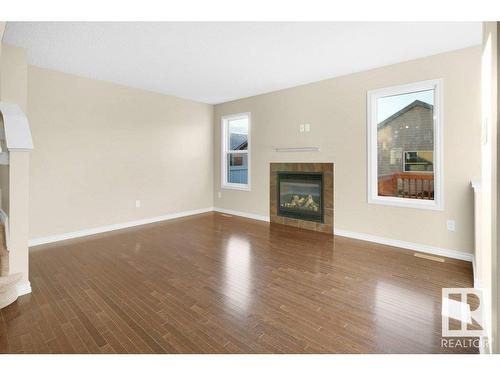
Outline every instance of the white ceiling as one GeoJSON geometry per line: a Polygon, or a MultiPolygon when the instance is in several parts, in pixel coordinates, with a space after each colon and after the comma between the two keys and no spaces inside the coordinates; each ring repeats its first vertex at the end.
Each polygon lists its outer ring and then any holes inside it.
{"type": "Polygon", "coordinates": [[[128,23],[70,22],[8,22],[3,42],[27,48],[29,64],[157,92],[209,103],[219,103],[386,65],[474,45],[481,44],[481,22],[457,23],[368,23],[364,22],[300,23],[176,23],[166,22],[152,23],[132,22],[128,23]]]}

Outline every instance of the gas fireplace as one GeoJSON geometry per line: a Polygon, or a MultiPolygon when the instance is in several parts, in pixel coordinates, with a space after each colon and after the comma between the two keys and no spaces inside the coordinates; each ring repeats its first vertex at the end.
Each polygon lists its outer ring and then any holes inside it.
{"type": "Polygon", "coordinates": [[[323,173],[309,172],[286,172],[278,172],[277,196],[278,194],[278,215],[298,219],[323,223],[323,173]]]}
{"type": "Polygon", "coordinates": [[[329,234],[333,235],[334,207],[334,163],[302,162],[271,162],[270,167],[270,221],[274,224],[280,224],[329,234]]]}

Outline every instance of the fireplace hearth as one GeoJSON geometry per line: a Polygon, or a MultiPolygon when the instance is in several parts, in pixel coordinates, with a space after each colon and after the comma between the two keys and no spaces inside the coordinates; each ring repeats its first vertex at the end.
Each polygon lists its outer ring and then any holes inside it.
{"type": "Polygon", "coordinates": [[[333,234],[333,192],[334,184],[333,177],[334,163],[288,163],[270,163],[270,217],[271,223],[277,223],[304,229],[333,234]]]}

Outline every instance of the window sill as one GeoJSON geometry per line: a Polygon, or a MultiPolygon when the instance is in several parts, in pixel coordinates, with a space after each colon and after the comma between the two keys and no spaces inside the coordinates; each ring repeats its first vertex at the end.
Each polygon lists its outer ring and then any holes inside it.
{"type": "Polygon", "coordinates": [[[249,191],[251,190],[249,185],[237,184],[223,184],[221,187],[221,189],[226,190],[234,190],[245,191],[249,191]]]}
{"type": "Polygon", "coordinates": [[[391,206],[400,207],[422,209],[442,211],[444,210],[443,203],[436,200],[412,199],[408,198],[386,197],[380,197],[371,197],[367,200],[369,204],[373,204],[391,206]]]}

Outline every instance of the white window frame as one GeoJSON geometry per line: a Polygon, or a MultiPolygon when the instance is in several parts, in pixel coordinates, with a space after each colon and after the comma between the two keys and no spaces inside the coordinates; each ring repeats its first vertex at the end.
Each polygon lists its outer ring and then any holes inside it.
{"type": "Polygon", "coordinates": [[[367,91],[367,183],[368,203],[404,207],[437,210],[444,210],[443,146],[443,79],[435,79],[397,86],[390,87],[367,91]],[[395,197],[386,197],[378,196],[377,149],[377,107],[378,99],[384,97],[426,90],[434,90],[434,106],[433,110],[434,120],[434,200],[429,200],[395,197]]]}
{"type": "Polygon", "coordinates": [[[223,116],[221,118],[221,189],[229,189],[247,191],[251,190],[251,112],[245,112],[243,113],[234,114],[223,116]],[[228,176],[227,173],[227,153],[240,154],[247,154],[248,168],[247,184],[231,183],[227,181],[228,176]],[[247,141],[248,143],[247,150],[228,150],[228,125],[229,121],[234,120],[242,119],[244,118],[248,119],[248,136],[247,141]]]}

